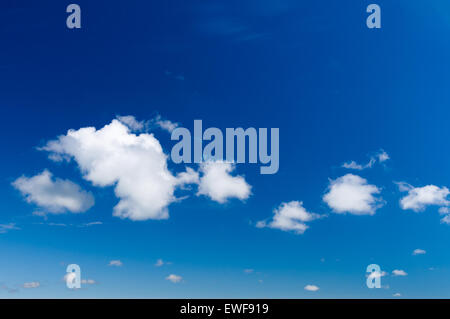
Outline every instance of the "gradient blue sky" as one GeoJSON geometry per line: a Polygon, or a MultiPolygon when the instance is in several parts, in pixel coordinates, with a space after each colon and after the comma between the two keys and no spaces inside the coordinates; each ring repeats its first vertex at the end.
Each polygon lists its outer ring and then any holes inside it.
{"type": "MultiPolygon", "coordinates": [[[[65,25],[67,1],[23,1],[3,0],[0,5],[0,105],[2,112],[0,131],[0,224],[18,227],[0,234],[0,298],[76,298],[115,297],[152,298],[216,297],[255,298],[391,298],[395,292],[406,298],[450,297],[450,226],[442,223],[437,206],[429,206],[422,212],[401,209],[399,201],[404,195],[393,182],[401,180],[417,187],[428,185],[450,186],[450,152],[447,148],[450,125],[449,57],[450,7],[447,1],[313,1],[268,0],[234,1],[76,1],[82,8],[82,30],[68,30],[65,25]],[[194,119],[202,119],[205,127],[280,127],[280,171],[274,175],[259,175],[259,165],[238,165],[235,172],[252,185],[252,196],[244,201],[233,199],[222,205],[193,192],[189,198],[169,206],[169,220],[132,221],[111,216],[117,201],[113,187],[98,188],[83,178],[75,162],[54,164],[39,147],[72,129],[93,126],[100,129],[118,115],[132,115],[141,120],[149,120],[158,115],[192,129],[194,119]],[[25,201],[19,191],[11,185],[20,175],[34,176],[47,168],[58,178],[69,179],[95,195],[95,205],[84,214],[48,215],[48,220],[31,214],[41,209],[25,201]],[[385,204],[372,215],[335,214],[322,199],[330,181],[349,173],[357,174],[378,187],[385,204]],[[254,227],[257,221],[268,219],[282,202],[303,201],[306,210],[329,216],[307,224],[311,227],[302,235],[275,229],[254,227]],[[374,262],[389,274],[396,268],[407,272],[408,276],[384,276],[382,289],[368,289],[365,284],[365,268],[374,262]],[[80,264],[83,278],[97,281],[76,291],[67,289],[62,279],[67,263],[80,264]],[[350,171],[340,166],[351,160],[364,164],[381,148],[389,154],[390,160],[361,171],[350,171]],[[366,26],[366,5],[375,2],[382,7],[382,29],[370,31],[366,26]],[[183,281],[175,284],[165,279],[170,274],[182,275],[183,281]],[[26,282],[40,282],[39,288],[22,288],[26,282]],[[159,258],[172,263],[159,268],[154,265],[159,258]],[[111,260],[122,260],[122,267],[107,266],[111,260]],[[316,293],[303,289],[308,284],[320,287],[316,293]],[[413,256],[412,251],[418,248],[426,250],[426,254],[413,256]],[[73,226],[99,221],[103,224],[86,227],[73,226]]],[[[158,129],[153,132],[168,154],[173,144],[168,133],[158,129]]],[[[169,168],[174,173],[184,169],[170,162],[169,168]]]]}

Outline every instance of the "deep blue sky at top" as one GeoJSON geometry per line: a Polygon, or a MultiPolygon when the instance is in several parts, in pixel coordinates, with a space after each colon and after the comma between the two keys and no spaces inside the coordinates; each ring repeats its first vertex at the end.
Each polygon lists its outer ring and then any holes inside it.
{"type": "MultiPolygon", "coordinates": [[[[448,147],[450,104],[450,36],[450,6],[446,1],[312,1],[83,1],[73,1],[82,7],[82,30],[69,30],[65,26],[67,1],[23,1],[3,0],[0,5],[0,145],[3,151],[0,160],[0,224],[15,222],[22,230],[0,234],[0,282],[12,286],[36,279],[45,283],[40,291],[20,291],[23,297],[35,296],[124,297],[312,297],[302,287],[313,282],[322,288],[315,297],[388,297],[398,290],[406,297],[449,297],[450,255],[446,246],[450,239],[450,226],[439,224],[439,215],[432,209],[420,214],[399,210],[399,195],[393,181],[405,181],[415,185],[450,185],[450,153],[448,147]],[[110,216],[116,201],[111,188],[95,189],[82,179],[75,164],[54,164],[35,148],[72,128],[91,126],[101,128],[117,115],[133,115],[142,120],[150,119],[157,114],[192,129],[194,119],[202,119],[204,127],[280,127],[280,171],[274,176],[261,176],[257,165],[242,165],[236,169],[252,185],[253,196],[244,203],[235,200],[223,206],[195,196],[169,207],[171,218],[166,221],[131,222],[110,216]],[[101,220],[104,224],[94,229],[60,229],[37,224],[41,221],[10,183],[21,175],[36,175],[46,167],[60,178],[69,178],[95,193],[96,205],[84,215],[49,216],[52,221],[68,223],[101,220]],[[332,214],[321,199],[330,179],[346,174],[339,166],[348,160],[366,161],[369,155],[383,147],[393,160],[360,175],[382,188],[386,205],[373,216],[343,216],[332,214]],[[270,217],[275,206],[290,200],[301,200],[309,210],[330,215],[328,219],[314,222],[302,236],[271,229],[256,229],[253,222],[270,217]],[[364,286],[364,268],[374,261],[388,270],[405,267],[410,274],[406,281],[391,277],[390,290],[370,291],[364,286]],[[64,274],[62,263],[76,262],[101,284],[81,292],[68,292],[59,280],[64,274]],[[366,6],[374,2],[382,7],[382,30],[369,30],[366,26],[366,6]],[[163,279],[169,273],[180,273],[187,281],[177,287],[163,279]],[[153,265],[157,258],[173,261],[172,269],[155,269],[153,265]],[[421,247],[430,252],[421,259],[411,258],[412,249],[421,247]],[[105,266],[110,259],[121,259],[125,266],[116,270],[105,266]],[[256,269],[253,277],[243,274],[245,268],[256,269]],[[426,272],[429,267],[437,268],[437,272],[426,272]]],[[[165,132],[155,132],[168,154],[173,144],[165,132]]],[[[181,169],[174,164],[169,164],[173,172],[181,169]]],[[[0,291],[0,297],[8,297],[8,292],[0,291]]]]}

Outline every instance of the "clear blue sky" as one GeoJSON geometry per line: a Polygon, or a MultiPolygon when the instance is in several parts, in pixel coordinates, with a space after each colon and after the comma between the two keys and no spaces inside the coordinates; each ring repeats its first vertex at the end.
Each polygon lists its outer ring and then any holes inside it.
{"type": "MultiPolygon", "coordinates": [[[[370,30],[365,26],[367,1],[260,1],[76,1],[82,8],[82,29],[70,30],[65,26],[67,1],[5,1],[0,4],[0,106],[2,111],[0,130],[0,225],[0,268],[0,298],[95,297],[177,298],[191,297],[354,298],[391,298],[395,292],[406,298],[450,297],[450,225],[442,222],[438,209],[449,205],[443,197],[417,212],[401,205],[400,200],[406,196],[394,182],[405,182],[417,188],[433,184],[443,191],[450,186],[450,153],[448,146],[450,106],[450,41],[450,4],[446,1],[375,0],[382,8],[382,29],[370,30]],[[202,119],[205,127],[280,128],[280,170],[274,175],[259,175],[259,164],[238,164],[231,175],[244,177],[252,192],[244,201],[233,197],[222,204],[206,196],[197,196],[195,184],[184,200],[169,203],[169,219],[137,221],[113,216],[113,209],[120,199],[114,193],[115,185],[100,187],[85,178],[76,161],[54,162],[48,158],[48,152],[37,150],[69,130],[92,126],[100,130],[118,115],[131,115],[141,121],[150,121],[158,115],[192,130],[194,119],[202,119]],[[34,177],[46,169],[56,178],[70,180],[95,198],[95,204],[84,213],[47,213],[46,218],[32,214],[47,209],[27,200],[12,183],[22,176],[34,177]],[[330,182],[350,173],[361,177],[379,190],[374,214],[339,213],[322,199],[329,190],[330,182]],[[325,217],[305,223],[310,227],[302,234],[270,227],[256,228],[257,221],[269,223],[275,209],[294,200],[302,202],[306,210],[325,217]],[[68,290],[62,280],[67,264],[80,264],[83,278],[96,281],[76,291],[68,290]],[[365,268],[375,262],[386,272],[380,289],[367,289],[365,268]],[[361,170],[344,169],[341,164],[353,161],[363,166],[383,148],[390,158],[361,170]],[[172,274],[182,277],[178,284],[165,279],[172,274]],[[24,283],[40,283],[38,288],[24,288],[24,283]],[[120,260],[123,266],[108,266],[111,260],[120,260]],[[407,276],[394,276],[392,270],[403,270],[407,276]],[[320,288],[316,292],[303,289],[308,284],[320,288]],[[170,263],[157,267],[158,258],[170,263]],[[427,253],[412,255],[415,249],[422,249],[427,253]],[[80,227],[94,221],[102,224],[80,227]]],[[[151,128],[167,155],[174,144],[165,130],[151,128]]],[[[168,170],[174,175],[186,167],[168,161],[168,170]]]]}

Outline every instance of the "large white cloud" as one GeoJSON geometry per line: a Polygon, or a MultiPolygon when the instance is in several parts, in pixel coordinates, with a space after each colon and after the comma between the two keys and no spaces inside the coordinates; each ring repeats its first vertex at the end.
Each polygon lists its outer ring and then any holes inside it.
{"type": "Polygon", "coordinates": [[[303,206],[303,203],[298,201],[292,201],[287,203],[282,203],[278,208],[274,210],[274,214],[273,219],[269,222],[263,221],[259,221],[256,225],[256,227],[261,228],[266,227],[283,230],[284,231],[292,231],[298,234],[302,234],[308,229],[307,222],[320,218],[320,215],[313,213],[308,212],[303,206]]]}
{"type": "Polygon", "coordinates": [[[357,215],[373,215],[378,208],[382,206],[382,199],[375,196],[375,195],[380,193],[380,189],[374,185],[368,184],[366,179],[362,178],[359,176],[351,174],[347,174],[347,175],[340,177],[335,180],[331,180],[328,188],[328,192],[322,198],[335,213],[349,213],[357,215]]]}
{"type": "MultiPolygon", "coordinates": [[[[144,133],[137,135],[130,132],[130,128],[118,120],[114,120],[109,124],[98,130],[93,127],[88,127],[77,130],[69,130],[67,134],[47,143],[42,149],[50,152],[52,159],[73,158],[79,166],[85,179],[100,187],[115,186],[115,194],[121,200],[114,208],[114,215],[123,218],[128,218],[132,220],[165,219],[169,217],[167,205],[176,200],[174,194],[175,188],[182,183],[167,169],[167,157],[158,141],[153,134],[144,133]]],[[[133,118],[127,117],[128,125],[134,123],[133,118]]]]}
{"type": "Polygon", "coordinates": [[[247,199],[251,194],[251,187],[242,176],[232,176],[231,174],[236,167],[230,163],[219,161],[214,162],[205,162],[200,165],[200,170],[202,174],[199,181],[198,195],[205,195],[209,197],[213,200],[222,203],[226,202],[229,198],[237,198],[241,200],[247,199]]]}
{"type": "Polygon", "coordinates": [[[68,180],[63,180],[58,178],[54,179],[49,171],[45,170],[40,174],[30,177],[21,176],[11,184],[22,193],[27,202],[35,204],[40,207],[51,213],[63,213],[69,211],[75,213],[84,212],[94,205],[94,200],[93,195],[89,192],[83,191],[80,186],[68,180]]]}
{"type": "MultiPolygon", "coordinates": [[[[444,206],[449,206],[450,202],[446,199],[450,193],[449,189],[446,187],[441,188],[437,186],[433,185],[429,185],[422,187],[414,187],[406,183],[402,182],[398,184],[400,191],[405,191],[409,193],[400,200],[400,204],[401,208],[405,210],[410,209],[416,212],[424,211],[426,207],[430,205],[444,206]]],[[[441,209],[441,214],[445,211],[441,209]]]]}

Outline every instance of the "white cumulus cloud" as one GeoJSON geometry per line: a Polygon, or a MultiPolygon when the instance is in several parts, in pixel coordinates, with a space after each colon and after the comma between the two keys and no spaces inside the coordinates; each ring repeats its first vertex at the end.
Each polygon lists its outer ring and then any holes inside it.
{"type": "Polygon", "coordinates": [[[408,194],[400,200],[400,204],[401,208],[405,210],[410,209],[416,212],[424,211],[426,207],[430,205],[443,206],[448,206],[450,203],[447,199],[447,197],[450,193],[449,189],[446,187],[441,188],[437,186],[433,185],[429,185],[421,187],[415,187],[403,182],[399,182],[401,183],[397,183],[399,190],[404,192],[408,192],[408,194]]]}
{"type": "Polygon", "coordinates": [[[256,227],[261,228],[266,227],[283,230],[284,231],[292,231],[298,234],[302,234],[309,228],[305,223],[320,218],[321,216],[317,214],[309,212],[303,207],[303,202],[296,201],[292,201],[287,203],[282,203],[279,207],[274,210],[274,216],[270,222],[263,221],[259,221],[256,225],[256,227]]]}
{"type": "Polygon", "coordinates": [[[167,168],[167,157],[158,141],[153,134],[143,133],[136,135],[130,132],[130,127],[115,119],[109,124],[98,130],[93,127],[88,127],[77,130],[69,130],[66,135],[61,136],[57,139],[49,142],[41,149],[50,152],[50,159],[67,158],[73,158],[79,166],[85,179],[100,187],[115,186],[115,195],[121,200],[114,208],[113,215],[122,218],[128,218],[132,220],[165,219],[169,218],[168,205],[176,200],[174,193],[176,187],[181,185],[184,181],[179,181],[167,168]]]}
{"type": "Polygon", "coordinates": [[[375,195],[380,193],[380,189],[374,185],[368,184],[366,179],[362,178],[359,176],[351,174],[347,174],[347,175],[340,177],[335,180],[331,180],[328,188],[328,192],[322,198],[335,213],[349,213],[357,215],[373,215],[378,208],[382,206],[382,202],[381,198],[377,198],[375,195]]]}
{"type": "Polygon", "coordinates": [[[231,174],[236,167],[230,163],[219,161],[214,162],[205,162],[200,165],[200,170],[202,174],[199,181],[198,195],[204,195],[219,203],[224,203],[231,198],[237,198],[241,200],[247,199],[251,194],[251,187],[242,176],[232,176],[231,174]]]}
{"type": "Polygon", "coordinates": [[[84,212],[94,205],[94,198],[92,194],[81,189],[80,186],[69,180],[65,180],[57,178],[53,178],[52,174],[48,170],[44,170],[41,174],[36,175],[32,177],[27,177],[23,176],[14,181],[12,185],[22,193],[28,203],[33,203],[51,213],[63,213],[69,211],[75,213],[79,213],[84,212]]]}

